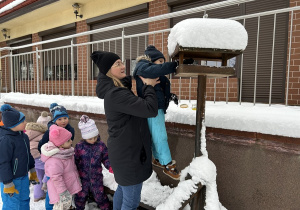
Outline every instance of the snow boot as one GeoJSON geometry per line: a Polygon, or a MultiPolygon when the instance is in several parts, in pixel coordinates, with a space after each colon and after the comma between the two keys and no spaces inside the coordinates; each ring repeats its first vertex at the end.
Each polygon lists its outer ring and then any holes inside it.
{"type": "Polygon", "coordinates": [[[180,174],[176,168],[176,162],[177,161],[173,160],[168,164],[166,165],[163,171],[163,173],[164,173],[171,178],[175,180],[179,180],[180,178],[180,174]]]}

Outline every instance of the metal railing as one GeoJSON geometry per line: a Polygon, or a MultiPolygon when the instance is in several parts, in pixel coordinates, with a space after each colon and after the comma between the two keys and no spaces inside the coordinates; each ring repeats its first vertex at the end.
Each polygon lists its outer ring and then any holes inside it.
{"type": "MultiPolygon", "coordinates": [[[[127,59],[131,62],[136,57],[143,53],[138,49],[143,45],[145,49],[148,44],[155,44],[155,40],[156,36],[161,36],[163,41],[170,29],[148,32],[130,35],[126,35],[126,27],[147,23],[194,13],[204,12],[205,14],[209,10],[228,6],[240,3],[250,2],[254,0],[230,0],[195,8],[130,22],[107,27],[63,37],[16,47],[10,47],[0,48],[0,51],[5,51],[10,54],[0,57],[4,63],[5,69],[9,68],[14,70],[10,75],[11,90],[19,92],[49,94],[76,95],[89,96],[90,90],[95,84],[94,80],[97,70],[90,62],[89,56],[92,51],[97,50],[107,50],[115,53],[121,49],[121,56],[123,61],[127,59]],[[122,34],[118,37],[77,44],[72,43],[74,38],[112,30],[122,28],[122,34]],[[36,46],[35,51],[12,55],[13,50],[55,42],[70,39],[70,45],[47,49],[38,49],[36,46]],[[133,52],[133,41],[136,41],[136,52],[133,52]],[[125,42],[129,42],[129,49],[125,49],[125,42]],[[129,58],[124,55],[129,52],[129,58]],[[121,40],[120,46],[116,43],[121,40]],[[143,37],[144,43],[141,42],[143,37]],[[82,58],[86,55],[86,59],[82,58]]],[[[258,26],[257,30],[255,68],[254,72],[255,76],[253,99],[254,106],[256,101],[258,49],[259,45],[260,23],[260,17],[273,14],[274,18],[272,53],[269,99],[269,106],[272,102],[272,89],[273,73],[274,51],[276,28],[276,20],[277,14],[291,12],[291,16],[290,29],[293,29],[293,12],[300,9],[299,5],[298,7],[287,8],[248,15],[228,18],[234,20],[242,20],[244,27],[248,18],[257,18],[257,22],[258,26]]],[[[292,30],[290,30],[290,36],[288,54],[288,64],[286,88],[286,105],[288,105],[288,97],[291,51],[291,46],[292,30]]],[[[241,58],[239,93],[239,103],[241,104],[242,100],[243,78],[243,72],[244,60],[242,53],[241,58]]],[[[226,103],[228,103],[229,79],[227,76],[226,87],[226,103]]],[[[189,100],[191,100],[191,89],[192,79],[189,77],[189,100]]],[[[179,99],[181,99],[181,93],[182,85],[180,76],[179,81],[179,99]]],[[[215,79],[214,86],[214,101],[216,101],[216,94],[217,88],[215,79]]],[[[162,51],[167,48],[162,40],[162,51]]],[[[130,68],[133,68],[132,63],[129,64],[130,68]]],[[[7,87],[6,83],[1,85],[7,87]]],[[[91,95],[94,96],[94,90],[91,95]]]]}

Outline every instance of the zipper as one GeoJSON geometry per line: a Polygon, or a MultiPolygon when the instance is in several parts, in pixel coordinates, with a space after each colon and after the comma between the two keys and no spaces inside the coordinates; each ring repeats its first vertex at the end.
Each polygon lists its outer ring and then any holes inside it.
{"type": "MultiPolygon", "coordinates": [[[[28,167],[29,165],[29,160],[28,147],[24,138],[23,139],[24,143],[26,147],[27,157],[27,173],[29,171],[28,167]]],[[[22,135],[21,131],[20,134],[21,135],[22,135]]]]}
{"type": "Polygon", "coordinates": [[[15,159],[15,160],[13,172],[13,175],[15,175],[17,170],[18,164],[18,158],[15,159]]]}

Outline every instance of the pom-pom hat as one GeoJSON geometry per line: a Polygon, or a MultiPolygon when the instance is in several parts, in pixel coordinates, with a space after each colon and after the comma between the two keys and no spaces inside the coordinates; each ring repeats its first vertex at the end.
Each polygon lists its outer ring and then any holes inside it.
{"type": "Polygon", "coordinates": [[[99,69],[100,72],[106,75],[107,73],[115,62],[121,58],[116,54],[111,52],[101,51],[94,51],[91,56],[91,58],[95,64],[96,64],[99,69]]]}
{"type": "Polygon", "coordinates": [[[163,54],[152,45],[149,45],[146,49],[144,53],[145,53],[145,55],[149,56],[152,62],[154,62],[159,59],[162,58],[165,60],[165,58],[163,54]]]}
{"type": "Polygon", "coordinates": [[[69,118],[69,116],[66,109],[64,109],[66,108],[62,106],[57,104],[58,103],[53,103],[49,106],[51,107],[49,108],[51,113],[53,117],[53,122],[55,123],[57,119],[62,118],[60,117],[65,117],[69,118]]]}
{"type": "Polygon", "coordinates": [[[99,132],[96,125],[94,120],[90,119],[89,118],[87,115],[82,115],[78,124],[79,129],[81,130],[82,138],[85,139],[89,139],[94,137],[98,135],[99,133],[99,132]]]}
{"type": "Polygon", "coordinates": [[[48,112],[44,111],[43,111],[37,120],[37,123],[42,124],[47,126],[48,122],[52,119],[50,118],[52,117],[48,116],[48,112]]]}
{"type": "Polygon", "coordinates": [[[50,126],[49,133],[49,139],[54,145],[58,147],[62,145],[66,142],[71,139],[72,135],[73,134],[64,128],[58,126],[54,124],[50,126]]]}
{"type": "Polygon", "coordinates": [[[2,113],[2,122],[3,120],[4,127],[9,128],[7,129],[13,128],[19,125],[20,124],[25,121],[25,115],[17,110],[13,108],[8,104],[5,104],[1,106],[0,110],[2,113]]]}

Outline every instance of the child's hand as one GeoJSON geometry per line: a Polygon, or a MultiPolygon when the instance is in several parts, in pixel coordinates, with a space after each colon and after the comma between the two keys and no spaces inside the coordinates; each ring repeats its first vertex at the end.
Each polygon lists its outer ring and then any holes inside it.
{"type": "Polygon", "coordinates": [[[45,192],[47,192],[47,183],[43,183],[42,187],[40,188],[45,192]]]}
{"type": "Polygon", "coordinates": [[[6,184],[4,184],[4,187],[3,192],[7,194],[11,197],[12,197],[14,193],[19,194],[19,192],[16,188],[15,190],[15,186],[13,182],[6,184]]]}
{"type": "Polygon", "coordinates": [[[149,78],[145,78],[141,76],[139,76],[145,85],[150,85],[154,87],[155,85],[160,83],[159,78],[159,77],[153,79],[149,78]]]}
{"type": "Polygon", "coordinates": [[[32,171],[34,172],[30,172],[30,174],[29,179],[30,183],[34,185],[39,184],[39,180],[37,176],[36,171],[32,171]]]}
{"type": "Polygon", "coordinates": [[[68,203],[71,202],[72,198],[72,197],[68,190],[64,191],[64,192],[60,194],[60,202],[64,203],[68,203]]]}
{"type": "Polygon", "coordinates": [[[176,94],[171,93],[170,100],[171,101],[172,99],[177,106],[178,104],[178,98],[176,94]]]}

